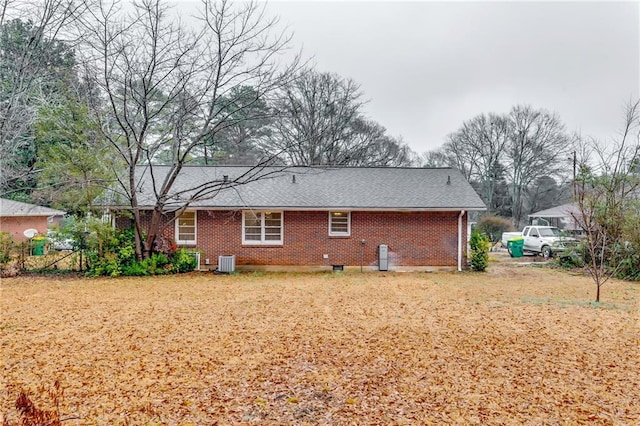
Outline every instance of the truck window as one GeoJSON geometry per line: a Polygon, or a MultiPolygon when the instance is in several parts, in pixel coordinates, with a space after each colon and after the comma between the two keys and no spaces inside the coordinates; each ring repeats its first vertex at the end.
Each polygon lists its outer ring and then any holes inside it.
{"type": "Polygon", "coordinates": [[[540,235],[546,237],[559,237],[560,233],[559,229],[555,228],[540,228],[540,235]]]}
{"type": "Polygon", "coordinates": [[[539,237],[538,230],[534,228],[533,227],[530,231],[529,236],[534,237],[539,237]]]}
{"type": "Polygon", "coordinates": [[[524,236],[528,236],[528,232],[530,227],[528,227],[528,226],[524,228],[522,232],[523,237],[524,236]]]}

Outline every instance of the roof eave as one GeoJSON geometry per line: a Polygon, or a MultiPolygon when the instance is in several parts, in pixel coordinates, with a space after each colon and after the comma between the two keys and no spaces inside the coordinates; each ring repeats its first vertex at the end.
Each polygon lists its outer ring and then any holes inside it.
{"type": "MultiPolygon", "coordinates": [[[[190,205],[187,210],[218,210],[222,211],[233,210],[245,210],[249,209],[258,210],[264,210],[266,209],[288,211],[334,211],[338,210],[359,211],[376,211],[385,212],[410,211],[487,211],[487,207],[471,206],[441,207],[387,207],[365,206],[294,206],[261,205],[245,206],[206,206],[190,205]]],[[[131,206],[104,206],[113,210],[132,210],[131,206]]],[[[155,206],[139,206],[138,208],[142,210],[152,210],[155,206]]],[[[176,209],[166,209],[170,211],[176,209]]]]}

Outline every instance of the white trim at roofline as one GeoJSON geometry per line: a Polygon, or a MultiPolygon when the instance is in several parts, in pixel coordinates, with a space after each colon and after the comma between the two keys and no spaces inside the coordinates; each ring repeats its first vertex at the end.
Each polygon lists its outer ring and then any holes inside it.
{"type": "MultiPolygon", "coordinates": [[[[217,210],[221,211],[238,210],[263,210],[286,211],[340,211],[393,212],[414,212],[418,211],[431,212],[458,212],[462,210],[467,211],[486,211],[486,208],[472,207],[457,207],[435,208],[415,208],[411,207],[401,208],[360,207],[350,207],[346,206],[330,207],[294,207],[262,206],[246,206],[242,207],[236,206],[228,206],[224,207],[218,206],[204,206],[190,205],[189,210],[217,210]]],[[[132,210],[130,207],[109,207],[112,209],[132,210]]],[[[153,207],[139,207],[140,210],[153,210],[153,207]]],[[[173,209],[166,209],[167,212],[173,211],[173,209]]]]}

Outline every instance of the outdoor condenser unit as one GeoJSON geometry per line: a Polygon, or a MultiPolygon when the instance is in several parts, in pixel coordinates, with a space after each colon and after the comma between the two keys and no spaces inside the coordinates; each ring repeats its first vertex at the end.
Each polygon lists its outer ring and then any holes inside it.
{"type": "Polygon", "coordinates": [[[380,244],[378,247],[378,261],[379,271],[388,271],[388,245],[384,244],[380,244]]]}
{"type": "Polygon", "coordinates": [[[230,273],[235,271],[235,255],[222,255],[218,257],[218,271],[221,272],[230,273]]]}

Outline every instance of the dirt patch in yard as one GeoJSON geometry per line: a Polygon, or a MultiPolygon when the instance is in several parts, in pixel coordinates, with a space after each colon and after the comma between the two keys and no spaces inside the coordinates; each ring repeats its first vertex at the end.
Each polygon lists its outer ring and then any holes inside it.
{"type": "Polygon", "coordinates": [[[603,286],[603,305],[591,304],[596,289],[586,276],[525,265],[506,257],[493,254],[488,273],[315,273],[303,274],[247,273],[227,276],[201,273],[172,277],[116,279],[18,278],[2,280],[0,331],[2,351],[3,386],[0,409],[12,424],[19,420],[14,404],[20,391],[26,391],[38,408],[53,409],[50,391],[57,379],[65,393],[57,406],[62,416],[73,417],[62,424],[165,424],[169,425],[252,424],[582,424],[632,425],[640,420],[639,284],[614,281],[603,286]]]}

